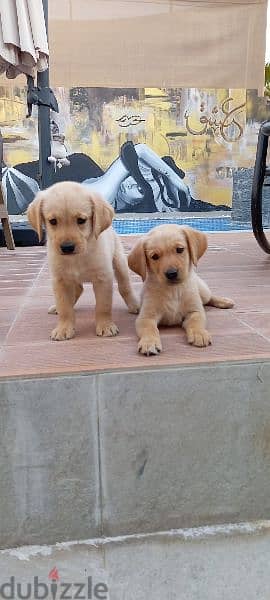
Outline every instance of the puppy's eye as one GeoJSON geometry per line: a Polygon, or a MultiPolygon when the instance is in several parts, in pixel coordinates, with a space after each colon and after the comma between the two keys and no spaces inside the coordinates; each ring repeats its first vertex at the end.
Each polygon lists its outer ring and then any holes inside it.
{"type": "Polygon", "coordinates": [[[78,219],[77,217],[77,222],[80,226],[81,225],[85,224],[87,219],[85,218],[83,218],[79,217],[78,219]]]}
{"type": "Polygon", "coordinates": [[[153,254],[151,258],[154,260],[158,260],[159,259],[159,255],[156,253],[154,254],[153,254]]]}
{"type": "Polygon", "coordinates": [[[52,226],[56,226],[57,224],[57,219],[55,218],[53,218],[49,220],[49,222],[52,226]]]}
{"type": "Polygon", "coordinates": [[[180,254],[184,252],[184,248],[182,247],[177,247],[176,250],[177,253],[180,254]]]}

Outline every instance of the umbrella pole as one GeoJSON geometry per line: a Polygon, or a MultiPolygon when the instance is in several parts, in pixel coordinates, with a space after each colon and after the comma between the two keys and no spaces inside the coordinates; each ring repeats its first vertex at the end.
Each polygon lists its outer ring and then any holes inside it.
{"type": "MultiPolygon", "coordinates": [[[[52,184],[52,165],[48,162],[48,158],[51,154],[51,140],[50,117],[50,107],[42,104],[38,105],[38,124],[39,146],[39,162],[40,184],[40,189],[45,189],[52,184]]],[[[49,68],[46,71],[37,73],[37,85],[48,99],[47,105],[51,104],[50,103],[49,72],[49,68]]],[[[42,0],[47,34],[48,36],[48,0],[42,0]]]]}

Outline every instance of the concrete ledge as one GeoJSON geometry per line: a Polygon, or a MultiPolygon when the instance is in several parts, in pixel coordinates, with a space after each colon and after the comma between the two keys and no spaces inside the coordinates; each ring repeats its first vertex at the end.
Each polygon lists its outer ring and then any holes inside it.
{"type": "MultiPolygon", "coordinates": [[[[162,532],[158,534],[150,534],[117,538],[87,540],[49,546],[17,548],[0,552],[0,594],[3,584],[14,585],[15,597],[25,597],[30,585],[30,598],[44,597],[45,585],[49,591],[52,584],[57,592],[55,597],[59,598],[65,588],[68,593],[66,597],[75,598],[81,585],[80,597],[107,600],[163,600],[167,598],[181,600],[222,600],[226,599],[267,600],[269,596],[270,576],[269,564],[270,556],[270,524],[257,522],[224,526],[162,532]],[[39,593],[34,596],[34,578],[39,586],[39,593]],[[52,572],[60,578],[52,582],[52,572]],[[17,594],[19,584],[21,595],[17,594]]],[[[10,588],[5,587],[6,597],[10,588]]],[[[46,597],[54,597],[49,592],[46,597]]]]}
{"type": "Polygon", "coordinates": [[[270,414],[269,409],[270,363],[246,363],[218,365],[78,376],[4,381],[0,382],[0,421],[1,425],[0,448],[0,546],[4,548],[16,545],[48,543],[104,535],[113,536],[160,531],[169,529],[270,518],[270,414]]]}

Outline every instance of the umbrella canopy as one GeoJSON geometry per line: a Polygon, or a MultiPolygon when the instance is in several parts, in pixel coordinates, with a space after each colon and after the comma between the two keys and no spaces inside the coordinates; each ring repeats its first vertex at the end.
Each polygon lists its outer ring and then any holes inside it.
{"type": "MultiPolygon", "coordinates": [[[[51,151],[50,109],[58,111],[57,102],[49,85],[49,76],[48,59],[49,55],[47,35],[48,11],[48,0],[0,0],[0,73],[5,73],[8,79],[13,79],[22,72],[28,76],[28,92],[27,96],[28,114],[30,117],[33,103],[38,105],[39,155],[39,177],[42,190],[52,183],[52,166],[48,161],[51,151]],[[34,87],[34,79],[37,72],[37,88],[34,87]]],[[[17,185],[13,176],[13,189],[17,185]]]]}
{"type": "Polygon", "coordinates": [[[48,67],[48,58],[49,52],[42,0],[0,0],[0,73],[5,73],[9,79],[15,78],[18,74],[23,73],[34,76],[37,70],[39,72],[45,71],[48,67]]]}

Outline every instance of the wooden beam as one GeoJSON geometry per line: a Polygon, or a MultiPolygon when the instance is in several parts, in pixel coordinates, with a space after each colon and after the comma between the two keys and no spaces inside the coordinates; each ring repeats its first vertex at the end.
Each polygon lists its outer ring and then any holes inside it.
{"type": "Polygon", "coordinates": [[[5,204],[2,185],[2,176],[3,154],[3,139],[0,131],[0,217],[3,229],[4,237],[6,245],[9,250],[15,250],[15,245],[12,231],[9,218],[8,212],[5,204]]]}

